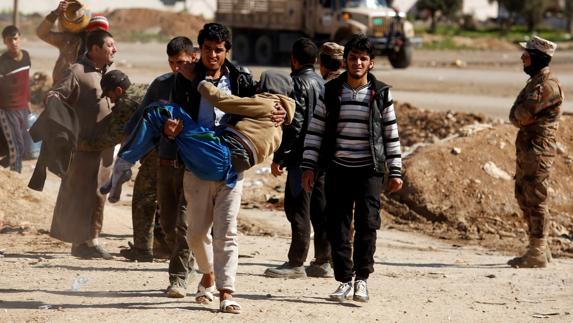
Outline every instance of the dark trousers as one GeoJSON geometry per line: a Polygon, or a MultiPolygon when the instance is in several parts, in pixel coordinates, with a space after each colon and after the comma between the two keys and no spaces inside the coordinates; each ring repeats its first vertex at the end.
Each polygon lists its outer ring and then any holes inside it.
{"type": "Polygon", "coordinates": [[[133,239],[135,247],[142,250],[151,251],[153,244],[153,232],[154,222],[157,206],[157,186],[156,186],[158,166],[158,157],[155,151],[152,151],[141,160],[141,165],[135,179],[132,202],[133,239]]]}
{"type": "Polygon", "coordinates": [[[327,202],[326,208],[327,218],[327,231],[332,250],[332,257],[335,279],[340,282],[350,282],[356,273],[356,279],[367,279],[374,269],[374,256],[376,245],[377,231],[380,225],[380,197],[383,181],[383,174],[377,174],[371,169],[356,169],[341,167],[333,167],[326,172],[325,190],[327,202]],[[353,218],[353,207],[354,209],[354,222],[355,232],[353,246],[351,244],[350,229],[353,218]]]}
{"type": "Polygon", "coordinates": [[[0,109],[0,131],[3,136],[2,140],[7,146],[6,152],[7,152],[6,156],[0,163],[3,167],[8,167],[12,170],[20,173],[22,169],[22,162],[28,150],[27,143],[30,137],[27,130],[28,128],[28,123],[27,118],[30,113],[27,108],[25,108],[18,110],[10,110],[0,109]]]}
{"type": "Polygon", "coordinates": [[[171,283],[179,282],[186,286],[189,273],[193,266],[194,259],[191,254],[187,237],[186,202],[183,193],[183,176],[185,171],[183,167],[177,168],[170,166],[159,165],[158,180],[157,184],[158,192],[158,201],[160,212],[160,222],[168,244],[172,251],[171,258],[169,264],[169,279],[171,283]]]}
{"type": "Polygon", "coordinates": [[[299,167],[288,169],[285,193],[284,207],[287,218],[291,224],[291,229],[292,235],[290,248],[288,254],[288,258],[290,266],[302,266],[306,260],[310,244],[311,222],[314,230],[314,243],[316,263],[321,264],[330,261],[330,247],[326,233],[326,215],[325,211],[326,201],[324,191],[324,173],[318,175],[312,192],[308,193],[303,190],[301,186],[301,176],[302,172],[299,167]]]}

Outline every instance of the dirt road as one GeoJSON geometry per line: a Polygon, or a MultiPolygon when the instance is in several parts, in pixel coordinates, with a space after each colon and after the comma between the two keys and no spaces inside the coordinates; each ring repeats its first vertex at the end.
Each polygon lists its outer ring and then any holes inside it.
{"type": "MultiPolygon", "coordinates": [[[[573,322],[573,259],[556,259],[548,269],[514,270],[505,265],[509,255],[432,239],[416,234],[385,228],[378,233],[375,272],[368,281],[372,300],[367,305],[350,302],[342,304],[330,302],[326,296],[336,288],[334,279],[307,279],[289,280],[265,278],[262,274],[266,268],[280,264],[284,261],[289,243],[289,226],[282,212],[242,209],[240,223],[274,232],[274,236],[240,236],[240,263],[237,278],[236,298],[244,308],[240,316],[217,313],[218,301],[208,306],[197,305],[191,296],[198,281],[197,274],[190,284],[189,297],[179,300],[167,299],[162,292],[167,285],[167,262],[143,263],[126,262],[118,256],[119,247],[131,239],[131,222],[129,200],[119,204],[106,206],[102,242],[117,258],[113,260],[82,260],[71,257],[69,245],[50,238],[45,234],[37,234],[6,229],[0,235],[0,273],[0,322],[99,322],[218,321],[232,318],[238,321],[263,322],[319,322],[323,321],[406,322],[537,322],[573,322]]],[[[51,175],[44,194],[55,200],[58,180],[51,175]]],[[[51,214],[35,215],[38,227],[48,229],[51,214]]],[[[32,168],[28,163],[25,171],[28,175],[32,168]]]]}

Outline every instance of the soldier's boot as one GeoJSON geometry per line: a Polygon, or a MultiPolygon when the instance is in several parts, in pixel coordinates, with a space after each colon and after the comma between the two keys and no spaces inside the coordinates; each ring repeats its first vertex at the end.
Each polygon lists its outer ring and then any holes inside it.
{"type": "Polygon", "coordinates": [[[552,257],[551,250],[549,245],[549,241],[546,239],[545,238],[546,242],[546,257],[547,263],[551,263],[553,259],[552,257]]]}
{"type": "Polygon", "coordinates": [[[508,261],[508,265],[514,268],[545,268],[547,265],[547,243],[545,238],[531,238],[528,248],[526,252],[523,256],[516,257],[508,261]]]}
{"type": "Polygon", "coordinates": [[[127,259],[132,261],[145,262],[153,262],[154,257],[152,252],[151,250],[141,249],[136,247],[130,242],[128,242],[129,248],[120,250],[120,255],[127,259]]]}

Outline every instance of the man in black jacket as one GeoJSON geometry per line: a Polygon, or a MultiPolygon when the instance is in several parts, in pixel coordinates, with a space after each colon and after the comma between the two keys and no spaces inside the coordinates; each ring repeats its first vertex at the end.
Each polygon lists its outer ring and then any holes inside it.
{"type": "Polygon", "coordinates": [[[302,159],[303,146],[308,124],[312,116],[320,94],[324,88],[324,81],[314,70],[318,52],[316,45],[309,38],[300,38],[293,45],[291,57],[291,76],[293,80],[296,106],[294,118],[290,125],[284,127],[282,142],[277,152],[275,152],[271,169],[273,176],[280,176],[283,172],[283,168],[287,168],[288,172],[286,184],[284,206],[287,218],[291,224],[292,235],[290,248],[288,254],[288,261],[276,268],[270,268],[265,271],[265,275],[269,277],[296,278],[309,276],[318,277],[332,277],[330,249],[325,230],[325,217],[324,176],[319,172],[312,192],[303,192],[300,180],[302,172],[300,167],[302,159]],[[304,264],[309,250],[311,229],[311,221],[314,231],[314,237],[315,259],[305,271],[304,264]]]}
{"type": "Polygon", "coordinates": [[[352,37],[345,46],[343,56],[347,71],[326,84],[308,127],[308,134],[304,144],[302,185],[306,191],[311,191],[314,183],[315,174],[322,169],[327,169],[325,188],[327,200],[326,210],[328,214],[326,225],[331,246],[335,279],[340,283],[335,292],[330,295],[330,299],[340,301],[351,299],[366,303],[369,299],[367,284],[368,277],[374,270],[374,258],[377,234],[380,224],[380,198],[385,171],[388,175],[388,192],[396,192],[402,188],[402,170],[401,149],[396,117],[389,85],[377,80],[370,72],[374,65],[374,47],[366,36],[360,34],[352,37]],[[349,233],[352,220],[355,226],[355,236],[352,242],[349,233]]]}
{"type": "MultiPolygon", "coordinates": [[[[240,207],[243,182],[243,172],[236,173],[237,180],[232,186],[223,181],[209,181],[200,179],[187,169],[184,174],[183,187],[187,203],[188,237],[191,249],[195,255],[198,268],[203,275],[197,288],[196,301],[200,303],[211,303],[215,289],[219,290],[220,310],[225,313],[240,313],[242,307],[234,300],[232,295],[235,291],[235,279],[238,263],[237,218],[240,207]]],[[[256,85],[249,72],[230,63],[225,57],[231,48],[230,31],[224,26],[217,23],[207,23],[199,33],[198,40],[201,52],[201,63],[197,65],[194,71],[195,75],[178,75],[193,80],[191,86],[177,87],[174,96],[174,102],[185,108],[187,113],[202,126],[215,130],[233,122],[232,117],[225,114],[200,96],[197,91],[197,84],[206,78],[224,92],[243,97],[255,95],[256,85]]],[[[286,112],[283,108],[274,112],[271,118],[277,126],[284,123],[286,112]]],[[[171,136],[175,133],[168,131],[174,120],[166,123],[166,134],[171,136]]],[[[229,145],[233,146],[238,143],[229,140],[229,145]]],[[[186,73],[183,68],[180,74],[186,73]]]]}

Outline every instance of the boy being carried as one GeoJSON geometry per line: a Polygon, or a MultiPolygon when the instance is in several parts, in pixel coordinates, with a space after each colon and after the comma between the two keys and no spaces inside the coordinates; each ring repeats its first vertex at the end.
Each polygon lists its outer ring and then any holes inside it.
{"type": "Polygon", "coordinates": [[[138,125],[123,145],[116,160],[112,177],[102,189],[102,193],[112,191],[109,197],[110,203],[119,200],[121,184],[129,179],[132,165],[153,148],[163,134],[164,124],[169,119],[181,119],[182,129],[176,129],[174,139],[179,147],[185,167],[198,177],[207,180],[220,181],[224,180],[230,188],[235,184],[236,174],[264,161],[279,147],[282,136],[282,129],[276,126],[269,118],[278,103],[287,111],[287,121],[292,120],[294,109],[294,100],[289,97],[292,91],[292,80],[288,75],[273,71],[266,71],[261,76],[258,94],[251,98],[243,98],[223,93],[212,82],[205,80],[198,83],[198,90],[202,97],[222,111],[230,115],[225,127],[214,131],[201,126],[186,113],[183,108],[173,104],[165,104],[157,103],[150,105],[138,125]]]}

